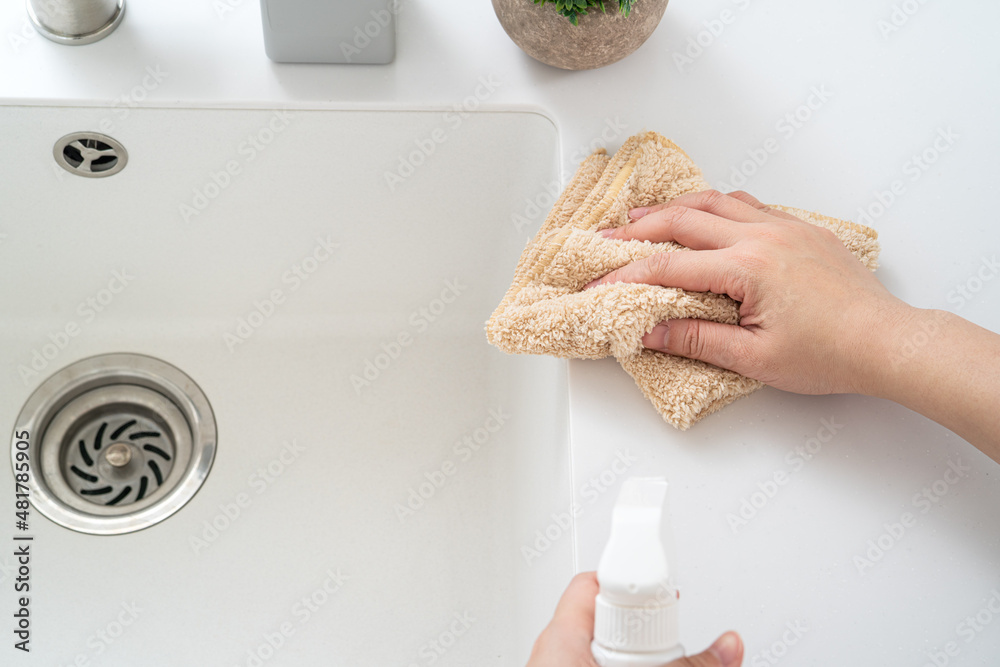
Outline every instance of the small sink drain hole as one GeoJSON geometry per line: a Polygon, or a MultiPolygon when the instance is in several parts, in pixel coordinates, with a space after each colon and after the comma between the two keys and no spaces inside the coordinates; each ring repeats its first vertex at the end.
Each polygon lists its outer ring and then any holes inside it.
{"type": "Polygon", "coordinates": [[[97,154],[96,157],[90,157],[89,169],[93,172],[100,172],[109,170],[117,164],[119,159],[113,148],[108,144],[96,139],[81,139],[64,146],[62,153],[65,161],[77,170],[89,159],[83,155],[86,151],[89,155],[97,154]]]}
{"type": "Polygon", "coordinates": [[[53,154],[58,164],[71,173],[86,177],[106,177],[117,173],[123,169],[127,161],[128,155],[123,145],[109,136],[91,132],[77,132],[62,137],[54,145],[53,154]]]}

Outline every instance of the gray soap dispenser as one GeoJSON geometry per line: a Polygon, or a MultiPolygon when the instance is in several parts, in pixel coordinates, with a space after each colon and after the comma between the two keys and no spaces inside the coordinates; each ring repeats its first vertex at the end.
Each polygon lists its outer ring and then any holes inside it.
{"type": "Polygon", "coordinates": [[[284,63],[330,63],[389,64],[395,57],[395,19],[404,0],[261,0],[262,19],[266,54],[272,61],[284,63]]]}

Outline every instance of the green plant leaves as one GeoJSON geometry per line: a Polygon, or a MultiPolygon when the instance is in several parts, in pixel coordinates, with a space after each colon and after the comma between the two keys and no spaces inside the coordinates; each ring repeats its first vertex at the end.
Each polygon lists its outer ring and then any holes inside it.
{"type": "MultiPolygon", "coordinates": [[[[606,12],[605,4],[605,0],[534,0],[534,3],[544,5],[551,1],[555,6],[556,11],[569,19],[572,24],[578,25],[578,17],[587,14],[588,10],[599,7],[602,12],[606,12]]],[[[627,17],[630,13],[633,6],[638,0],[617,0],[619,7],[619,13],[627,17]]]]}

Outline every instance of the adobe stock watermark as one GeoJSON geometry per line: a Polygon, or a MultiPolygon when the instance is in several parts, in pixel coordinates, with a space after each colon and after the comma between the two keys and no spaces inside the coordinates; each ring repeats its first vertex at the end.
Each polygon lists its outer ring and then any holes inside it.
{"type": "Polygon", "coordinates": [[[298,443],[294,438],[284,442],[278,454],[265,465],[259,467],[248,476],[246,483],[247,490],[238,492],[229,501],[218,504],[218,511],[211,518],[204,520],[197,534],[189,536],[188,543],[195,555],[201,555],[238,521],[252,505],[255,498],[260,496],[276,482],[281,476],[306,450],[305,446],[298,443]]]}
{"type": "Polygon", "coordinates": [[[269,291],[266,296],[254,300],[252,307],[246,314],[238,317],[234,328],[223,333],[223,341],[231,353],[251,338],[287,301],[288,296],[298,290],[323,266],[333,257],[333,252],[341,246],[337,243],[332,241],[328,235],[324,237],[317,237],[312,250],[282,273],[280,280],[283,287],[276,287],[269,291]]]}
{"type": "Polygon", "coordinates": [[[968,478],[972,469],[957,456],[954,460],[949,460],[941,476],[925,486],[911,497],[911,505],[914,511],[904,511],[894,520],[882,524],[883,532],[867,542],[865,550],[852,558],[852,562],[861,576],[885,558],[886,554],[899,544],[908,532],[918,525],[920,516],[926,515],[946,497],[954,486],[964,479],[968,478]]]}
{"type": "Polygon", "coordinates": [[[954,305],[957,312],[968,303],[974,300],[981,291],[1000,274],[1000,264],[995,253],[988,258],[983,256],[978,267],[965,281],[958,284],[948,293],[946,298],[948,303],[954,305]]]}
{"type": "MultiPolygon", "coordinates": [[[[221,20],[233,12],[238,8],[247,3],[247,0],[212,0],[212,7],[218,19],[221,20]]],[[[252,2],[249,4],[257,4],[252,2]]]]}
{"type": "Polygon", "coordinates": [[[991,590],[988,596],[984,601],[980,602],[978,608],[960,621],[954,628],[954,639],[949,640],[941,647],[925,653],[927,659],[921,667],[946,667],[952,664],[952,659],[957,657],[961,654],[963,646],[966,647],[973,642],[1000,617],[1000,586],[991,590]]]}
{"type": "Polygon", "coordinates": [[[325,578],[315,589],[292,604],[286,619],[278,623],[274,629],[261,635],[261,642],[255,646],[246,650],[245,657],[235,664],[235,667],[262,667],[272,659],[277,653],[295,634],[297,630],[306,624],[331,601],[351,577],[336,567],[330,567],[324,574],[325,578]]]}
{"type": "Polygon", "coordinates": [[[440,632],[433,638],[422,645],[418,650],[418,656],[421,662],[410,662],[407,667],[419,667],[423,665],[433,665],[445,655],[471,628],[477,619],[470,610],[462,612],[454,612],[445,629],[440,632]]]}
{"type": "Polygon", "coordinates": [[[873,191],[874,199],[858,209],[857,222],[871,227],[890,210],[907,191],[910,185],[918,183],[926,172],[953,148],[960,136],[950,126],[937,128],[935,136],[926,147],[912,154],[903,164],[901,168],[903,178],[896,178],[884,189],[873,191]]]}
{"type": "Polygon", "coordinates": [[[876,26],[884,40],[888,40],[890,36],[897,32],[906,26],[912,18],[916,16],[928,0],[904,0],[893,5],[888,17],[879,19],[876,23],[876,26]]]}
{"type": "Polygon", "coordinates": [[[194,188],[189,202],[180,202],[178,206],[179,215],[185,223],[202,214],[234,181],[243,171],[246,165],[254,161],[282,133],[288,128],[294,116],[289,110],[274,110],[269,120],[236,146],[237,158],[228,160],[217,169],[210,171],[203,185],[194,188]]]}
{"type": "Polygon", "coordinates": [[[715,188],[723,192],[729,192],[743,188],[753,176],[757,174],[782,147],[782,141],[786,142],[792,139],[834,95],[825,84],[812,86],[802,103],[778,118],[773,127],[778,136],[770,136],[759,145],[746,151],[747,159],[732,167],[728,182],[720,182],[715,188]]]}
{"type": "MultiPolygon", "coordinates": [[[[39,34],[25,12],[24,17],[18,29],[8,33],[8,43],[15,54],[19,53],[23,47],[36,41],[39,34]]],[[[46,2],[32,6],[39,20],[44,24],[57,25],[62,22],[62,16],[66,11],[66,5],[55,0],[46,0],[46,2]]]]}
{"type": "Polygon", "coordinates": [[[112,100],[111,114],[97,123],[96,128],[103,133],[110,133],[117,127],[116,123],[123,122],[128,119],[133,109],[137,108],[139,104],[147,99],[151,93],[158,89],[170,76],[169,72],[162,69],[161,63],[145,66],[143,74],[137,83],[128,90],[112,100]]]}
{"type": "Polygon", "coordinates": [[[431,327],[465,291],[468,287],[455,279],[445,281],[444,286],[438,296],[412,312],[407,321],[409,326],[394,336],[387,342],[383,342],[380,346],[381,351],[364,360],[362,369],[357,373],[351,375],[349,379],[356,394],[360,395],[382,376],[403,353],[408,348],[414,344],[418,336],[428,331],[431,327]]]}
{"type": "Polygon", "coordinates": [[[600,132],[596,134],[590,142],[578,146],[576,150],[571,153],[568,162],[570,168],[568,171],[572,172],[587,158],[595,152],[601,149],[606,149],[609,144],[617,140],[627,132],[629,126],[617,116],[613,118],[606,118],[600,132]]]}
{"type": "Polygon", "coordinates": [[[501,431],[511,417],[501,406],[488,410],[488,415],[482,425],[464,434],[453,443],[452,451],[453,456],[446,459],[438,466],[423,473],[422,480],[415,486],[410,485],[405,502],[394,504],[394,510],[401,524],[422,509],[447,484],[449,479],[456,475],[461,465],[468,462],[480,451],[487,447],[495,435],[501,431]]]}
{"type": "Polygon", "coordinates": [[[940,334],[948,316],[948,312],[936,311],[921,311],[921,316],[897,344],[895,350],[890,358],[890,367],[892,371],[897,371],[920,353],[921,349],[927,346],[940,334]]]}
{"type": "Polygon", "coordinates": [[[446,143],[451,133],[458,130],[471,115],[476,110],[496,92],[503,82],[494,74],[480,76],[472,93],[459,103],[453,105],[450,110],[443,113],[441,118],[444,125],[435,128],[423,136],[413,139],[414,149],[398,156],[396,170],[385,170],[383,176],[387,186],[392,193],[426,163],[442,144],[446,143]]]}
{"type": "Polygon", "coordinates": [[[58,667],[92,667],[98,665],[93,660],[102,655],[135,624],[143,610],[134,602],[122,602],[111,620],[95,630],[85,641],[85,645],[89,650],[77,654],[71,662],[66,663],[60,662],[58,667]]]}
{"type": "MultiPolygon", "coordinates": [[[[940,335],[949,317],[949,312],[938,310],[922,310],[918,320],[897,343],[896,349],[890,358],[891,370],[896,371],[913,359],[928,345],[940,335]]],[[[958,312],[969,303],[993,281],[1000,273],[1000,265],[995,254],[990,257],[982,257],[979,265],[967,279],[957,284],[946,296],[948,303],[955,306],[954,311],[958,312]]]]}
{"type": "Polygon", "coordinates": [[[641,603],[632,604],[626,612],[623,625],[624,629],[606,641],[606,646],[595,644],[591,645],[600,666],[609,663],[618,664],[608,654],[610,649],[619,649],[629,644],[638,636],[642,636],[643,629],[650,624],[658,624],[662,622],[663,615],[671,612],[671,606],[679,600],[679,590],[669,582],[659,584],[653,593],[645,597],[641,603]]]}
{"type": "Polygon", "coordinates": [[[512,212],[511,217],[511,223],[515,231],[519,233],[527,229],[532,229],[537,226],[559,198],[562,186],[556,179],[548,183],[533,197],[525,198],[525,206],[521,212],[512,212]]]}
{"type": "Polygon", "coordinates": [[[520,547],[520,553],[529,567],[556,543],[571,532],[574,520],[582,516],[588,506],[592,506],[618,482],[639,459],[628,451],[619,449],[610,464],[598,474],[590,478],[580,486],[577,494],[583,502],[572,501],[566,510],[549,515],[550,522],[542,528],[535,531],[532,539],[520,547]]]}
{"type": "Polygon", "coordinates": [[[802,620],[787,621],[779,638],[771,643],[768,647],[750,657],[747,661],[748,667],[770,667],[779,663],[788,655],[790,649],[798,644],[809,628],[806,622],[802,620]]]}
{"type": "Polygon", "coordinates": [[[77,318],[68,320],[62,327],[48,333],[45,342],[31,350],[29,362],[18,364],[18,373],[25,387],[34,380],[70,345],[71,341],[82,334],[86,327],[95,321],[99,315],[106,311],[121,293],[125,291],[135,278],[127,267],[112,272],[104,287],[81,301],[75,310],[77,318]]]}
{"type": "Polygon", "coordinates": [[[404,5],[404,0],[388,0],[386,9],[370,10],[371,20],[362,25],[355,26],[352,37],[351,42],[341,41],[339,47],[346,62],[352,63],[355,57],[362,54],[372,43],[392,22],[401,12],[404,5]]]}
{"type": "Polygon", "coordinates": [[[825,445],[831,442],[845,426],[837,422],[835,417],[822,418],[815,435],[806,439],[803,443],[788,450],[783,459],[788,467],[776,470],[768,477],[756,483],[756,490],[741,498],[737,509],[726,514],[726,521],[734,535],[747,526],[777,496],[778,492],[790,482],[794,474],[802,470],[808,462],[814,459],[822,450],[825,445]]]}
{"type": "MultiPolygon", "coordinates": [[[[688,74],[695,62],[712,46],[716,43],[729,26],[735,23],[738,18],[739,14],[730,9],[723,9],[716,18],[707,19],[702,22],[702,29],[693,35],[688,36],[684,50],[673,52],[672,56],[675,66],[680,74],[688,74]]],[[[741,13],[750,7],[752,0],[731,0],[741,13]]]]}
{"type": "MultiPolygon", "coordinates": [[[[29,18],[25,17],[22,21],[18,29],[8,32],[7,38],[8,44],[14,54],[20,53],[21,49],[33,41],[38,37],[38,33],[31,22],[29,18]]],[[[47,3],[52,6],[54,2],[47,3]]]]}

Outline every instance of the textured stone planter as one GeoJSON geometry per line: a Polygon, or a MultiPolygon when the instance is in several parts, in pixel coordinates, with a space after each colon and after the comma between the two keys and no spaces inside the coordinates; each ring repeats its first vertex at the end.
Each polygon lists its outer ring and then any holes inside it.
{"type": "Polygon", "coordinates": [[[617,3],[613,0],[606,1],[607,13],[592,9],[586,16],[580,17],[578,26],[572,25],[569,20],[557,13],[552,4],[537,5],[531,0],[492,0],[494,9],[504,29],[514,42],[530,56],[546,64],[564,69],[579,70],[599,68],[620,60],[638,49],[654,31],[663,16],[668,0],[638,0],[627,19],[619,14],[617,3]]]}

